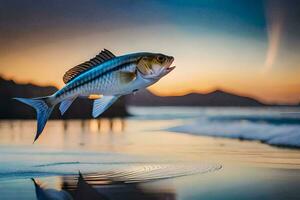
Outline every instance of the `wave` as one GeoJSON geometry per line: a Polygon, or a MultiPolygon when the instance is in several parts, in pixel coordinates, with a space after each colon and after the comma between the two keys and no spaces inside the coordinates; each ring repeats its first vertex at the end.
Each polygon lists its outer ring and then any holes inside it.
{"type": "Polygon", "coordinates": [[[167,129],[168,131],[201,135],[219,137],[223,137],[240,139],[251,140],[258,140],[268,144],[280,146],[293,147],[300,148],[300,119],[295,117],[259,116],[212,116],[214,117],[201,118],[196,120],[192,123],[169,128],[167,129]]]}
{"type": "Polygon", "coordinates": [[[212,121],[232,122],[241,121],[246,121],[256,123],[262,123],[278,125],[285,125],[283,124],[292,125],[299,125],[300,123],[300,118],[292,117],[271,116],[222,116],[220,117],[216,116],[214,117],[210,117],[209,120],[212,121]]]}

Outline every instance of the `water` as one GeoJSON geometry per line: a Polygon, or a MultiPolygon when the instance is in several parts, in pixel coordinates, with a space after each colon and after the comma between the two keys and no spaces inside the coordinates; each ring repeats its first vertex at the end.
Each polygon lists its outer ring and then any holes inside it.
{"type": "Polygon", "coordinates": [[[166,130],[177,132],[188,133],[198,135],[204,135],[218,137],[222,137],[235,138],[244,140],[256,140],[273,145],[288,147],[300,147],[300,108],[285,107],[287,108],[221,108],[223,109],[215,108],[201,109],[197,110],[198,114],[192,122],[169,128],[166,130]]]}
{"type": "Polygon", "coordinates": [[[218,136],[222,131],[228,134],[238,134],[230,132],[239,129],[239,134],[254,131],[252,139],[257,139],[257,135],[268,138],[275,130],[285,131],[288,127],[292,129],[299,126],[299,119],[298,110],[289,108],[275,109],[200,108],[133,108],[128,109],[135,116],[125,119],[78,120],[60,121],[49,121],[44,132],[36,143],[32,144],[35,131],[35,121],[30,120],[0,121],[0,189],[1,199],[48,199],[53,196],[59,199],[115,199],[176,199],[180,200],[191,199],[296,199],[300,197],[300,193],[297,188],[300,183],[300,150],[280,148],[251,141],[245,141],[199,136],[214,133],[218,136]],[[173,132],[185,126],[189,131],[191,126],[195,126],[197,131],[202,127],[201,132],[173,132]]]}

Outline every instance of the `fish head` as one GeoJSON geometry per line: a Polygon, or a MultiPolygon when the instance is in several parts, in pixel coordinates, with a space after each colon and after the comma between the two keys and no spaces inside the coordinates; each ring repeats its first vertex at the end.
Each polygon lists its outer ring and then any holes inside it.
{"type": "Polygon", "coordinates": [[[160,53],[158,54],[149,54],[142,56],[141,57],[138,62],[137,67],[138,71],[143,78],[150,79],[159,79],[171,72],[175,67],[176,66],[170,67],[174,60],[174,57],[165,55],[160,53]]]}

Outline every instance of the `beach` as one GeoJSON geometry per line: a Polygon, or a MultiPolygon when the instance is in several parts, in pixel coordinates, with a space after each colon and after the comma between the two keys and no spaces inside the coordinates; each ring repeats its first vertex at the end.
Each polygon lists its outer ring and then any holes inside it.
{"type": "Polygon", "coordinates": [[[224,121],[234,118],[235,123],[243,123],[244,127],[239,133],[249,128],[243,135],[248,135],[249,130],[255,131],[255,135],[271,135],[268,131],[281,130],[297,130],[298,122],[297,110],[286,108],[282,110],[266,109],[255,110],[251,109],[226,108],[143,108],[132,107],[129,110],[133,117],[124,118],[88,120],[50,120],[43,134],[36,143],[32,144],[35,131],[35,120],[4,120],[0,122],[0,189],[1,199],[34,199],[40,197],[37,193],[37,187],[43,188],[40,192],[50,189],[62,199],[75,198],[79,194],[89,194],[95,190],[100,199],[176,199],[180,200],[195,199],[300,199],[300,193],[298,186],[300,182],[300,150],[295,148],[272,146],[261,141],[261,137],[248,141],[246,137],[221,137],[218,131],[230,132],[224,121]],[[79,185],[79,171],[87,184],[92,190],[83,189],[79,185]],[[187,129],[192,123],[194,129],[188,133],[184,133],[179,127],[187,129]],[[206,128],[201,129],[202,133],[195,131],[195,123],[206,128]],[[222,122],[217,121],[216,116],[222,116],[222,122]],[[213,130],[218,137],[210,137],[213,130]],[[38,185],[34,184],[32,177],[38,185]]]}

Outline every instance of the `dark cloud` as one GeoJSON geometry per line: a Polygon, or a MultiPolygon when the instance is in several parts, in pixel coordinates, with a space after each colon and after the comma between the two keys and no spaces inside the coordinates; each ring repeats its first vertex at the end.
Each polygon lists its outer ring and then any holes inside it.
{"type": "MultiPolygon", "coordinates": [[[[97,32],[105,32],[116,29],[122,31],[122,28],[132,28],[150,25],[170,25],[175,26],[179,29],[188,32],[196,33],[200,31],[206,31],[221,34],[226,33],[235,36],[244,36],[259,38],[266,38],[266,2],[262,0],[246,0],[242,1],[230,0],[206,0],[202,1],[184,0],[151,0],[147,1],[131,0],[124,0],[120,1],[114,0],[91,0],[87,1],[81,0],[68,0],[64,1],[58,0],[26,0],[22,1],[18,0],[0,0],[0,43],[4,46],[11,48],[25,41],[37,40],[45,42],[55,41],[59,39],[74,37],[79,35],[97,32]]],[[[290,0],[284,1],[280,1],[280,9],[284,11],[288,16],[286,22],[286,32],[290,32],[295,36],[299,31],[299,10],[297,1],[290,0]]]]}
{"type": "Polygon", "coordinates": [[[55,40],[60,38],[71,37],[85,33],[89,33],[97,31],[105,32],[114,29],[121,29],[124,27],[141,26],[153,23],[155,24],[163,22],[163,13],[159,16],[151,3],[147,3],[143,1],[135,1],[125,0],[120,3],[120,1],[97,1],[93,0],[87,1],[78,1],[42,0],[36,1],[28,0],[26,1],[10,0],[0,2],[0,41],[3,46],[10,47],[17,43],[34,38],[41,38],[47,41],[55,40]]]}
{"type": "Polygon", "coordinates": [[[203,25],[221,27],[233,27],[237,25],[260,28],[264,25],[262,2],[256,1],[244,1],[241,4],[231,0],[227,1],[137,1],[131,0],[115,1],[100,1],[92,0],[88,1],[78,0],[69,1],[51,0],[41,0],[37,1],[29,0],[24,1],[14,0],[2,0],[0,8],[0,29],[3,40],[18,37],[25,37],[28,35],[48,32],[49,36],[55,34],[60,34],[67,31],[75,34],[84,30],[91,30],[100,29],[104,31],[119,28],[131,26],[141,26],[151,24],[172,24],[181,26],[188,25],[198,27],[203,25]]]}

